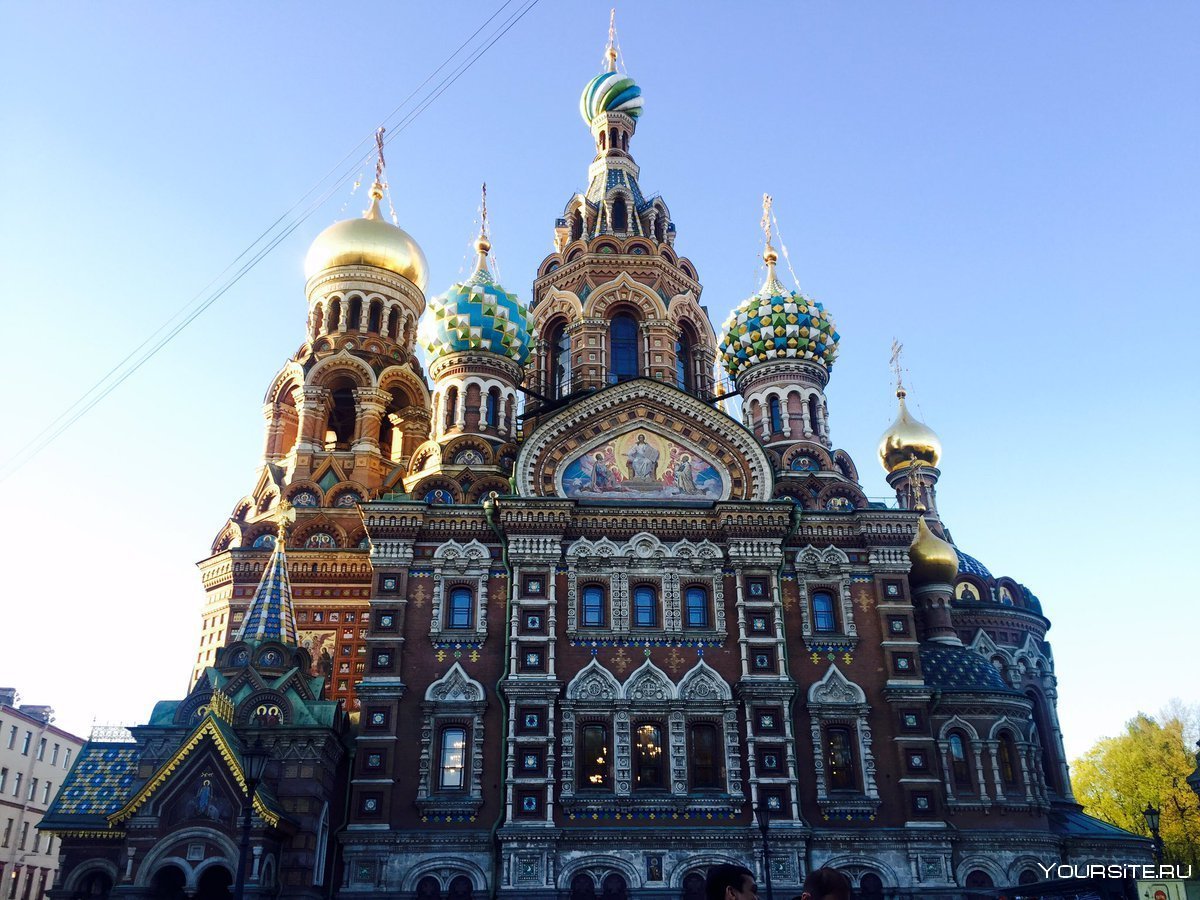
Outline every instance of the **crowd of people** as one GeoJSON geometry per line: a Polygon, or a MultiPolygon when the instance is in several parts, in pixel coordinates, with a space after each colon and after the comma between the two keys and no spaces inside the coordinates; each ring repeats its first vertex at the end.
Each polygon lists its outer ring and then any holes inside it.
{"type": "MultiPolygon", "coordinates": [[[[754,875],[747,867],[731,864],[720,864],[710,868],[707,873],[705,889],[705,900],[758,900],[758,886],[754,875]]],[[[823,867],[810,872],[806,879],[801,893],[791,900],[851,900],[851,884],[846,875],[833,868],[823,867]]]]}

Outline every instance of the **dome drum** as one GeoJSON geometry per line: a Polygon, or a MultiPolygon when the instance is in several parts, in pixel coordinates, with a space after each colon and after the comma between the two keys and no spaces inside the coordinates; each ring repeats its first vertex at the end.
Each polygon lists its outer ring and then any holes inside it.
{"type": "Polygon", "coordinates": [[[521,382],[524,372],[522,366],[511,359],[489,352],[481,352],[474,350],[461,350],[447,353],[431,360],[429,367],[429,375],[435,382],[454,375],[481,374],[489,371],[502,379],[516,384],[521,382]]]}

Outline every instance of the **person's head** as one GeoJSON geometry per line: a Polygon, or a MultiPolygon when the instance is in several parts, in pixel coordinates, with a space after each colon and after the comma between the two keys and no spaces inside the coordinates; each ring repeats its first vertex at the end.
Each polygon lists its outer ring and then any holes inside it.
{"type": "Polygon", "coordinates": [[[705,893],[706,900],[757,900],[758,894],[753,873],[745,867],[732,864],[719,864],[709,868],[706,876],[705,893]]]}
{"type": "Polygon", "coordinates": [[[851,885],[847,876],[835,869],[827,867],[822,867],[809,873],[805,880],[802,894],[793,900],[850,900],[851,894],[851,885]]]}

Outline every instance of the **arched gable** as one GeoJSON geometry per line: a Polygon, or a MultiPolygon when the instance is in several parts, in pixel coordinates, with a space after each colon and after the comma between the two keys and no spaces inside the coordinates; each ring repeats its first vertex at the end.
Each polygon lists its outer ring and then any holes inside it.
{"type": "Polygon", "coordinates": [[[485,697],[483,686],[468,675],[456,661],[444,676],[430,684],[425,693],[425,701],[444,703],[472,703],[482,701],[485,697]]]}
{"type": "Polygon", "coordinates": [[[524,496],[573,496],[590,499],[656,501],[769,500],[774,492],[773,469],[764,449],[749,431],[727,416],[714,416],[712,406],[677,389],[652,380],[640,378],[612,386],[564,408],[544,419],[523,445],[516,464],[517,493],[524,496]],[[653,471],[653,477],[641,477],[631,466],[639,434],[654,448],[642,473],[653,471]],[[609,479],[595,476],[595,454],[600,453],[609,479]],[[678,476],[678,466],[691,467],[690,482],[678,476]]]}
{"type": "Polygon", "coordinates": [[[666,318],[666,307],[661,298],[652,290],[631,278],[626,272],[621,272],[617,277],[610,281],[598,285],[588,296],[583,308],[584,316],[590,318],[606,318],[610,308],[620,305],[632,306],[640,311],[643,320],[666,318]]]}
{"type": "Polygon", "coordinates": [[[630,675],[623,686],[622,695],[629,700],[643,702],[668,702],[676,698],[676,687],[667,675],[647,658],[645,662],[630,675]]]}
{"type": "Polygon", "coordinates": [[[587,701],[614,701],[622,695],[622,686],[613,674],[593,657],[589,664],[580,670],[566,687],[566,698],[570,700],[587,701]]]}
{"type": "Polygon", "coordinates": [[[835,665],[831,664],[823,678],[811,686],[808,693],[808,701],[810,705],[862,705],[866,703],[866,698],[862,688],[848,680],[835,665]]]}
{"type": "Polygon", "coordinates": [[[717,701],[728,701],[732,699],[732,693],[728,683],[702,659],[682,677],[678,686],[678,697],[688,703],[701,703],[717,701]]]}

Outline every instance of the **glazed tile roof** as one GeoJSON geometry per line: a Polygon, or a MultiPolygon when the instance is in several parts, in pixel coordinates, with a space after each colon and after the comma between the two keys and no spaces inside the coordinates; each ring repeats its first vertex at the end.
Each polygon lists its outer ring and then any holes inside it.
{"type": "Polygon", "coordinates": [[[956,547],[954,548],[959,560],[959,573],[972,575],[985,580],[993,580],[990,570],[975,558],[963,552],[956,547]]]}
{"type": "Polygon", "coordinates": [[[108,815],[123,807],[137,786],[138,746],[131,743],[94,743],[89,741],[82,747],[75,763],[39,826],[43,830],[108,830],[108,815]]]}
{"type": "Polygon", "coordinates": [[[294,645],[298,643],[296,623],[292,595],[283,542],[277,541],[243,621],[237,632],[235,640],[256,643],[272,640],[294,645]]]}
{"type": "Polygon", "coordinates": [[[920,660],[926,683],[945,692],[974,692],[1020,694],[1010,686],[992,664],[980,654],[967,648],[949,645],[926,644],[920,648],[920,660]]]}

